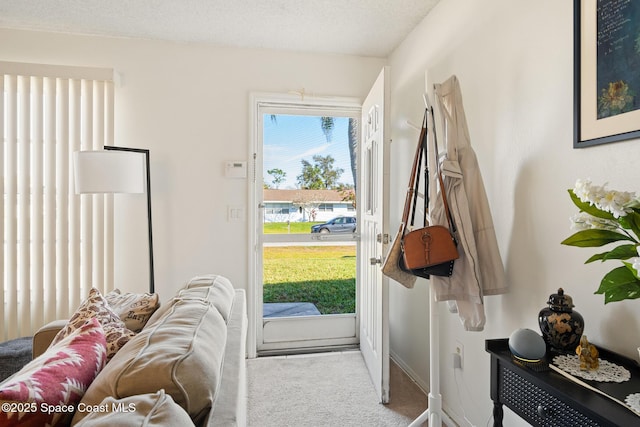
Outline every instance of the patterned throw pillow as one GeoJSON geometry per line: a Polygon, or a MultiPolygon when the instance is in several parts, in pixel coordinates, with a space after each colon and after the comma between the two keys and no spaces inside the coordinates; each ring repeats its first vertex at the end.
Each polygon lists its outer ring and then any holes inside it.
{"type": "Polygon", "coordinates": [[[158,294],[144,293],[145,294],[126,293],[122,294],[118,288],[105,295],[111,309],[120,316],[121,320],[125,323],[126,327],[135,332],[140,332],[144,327],[151,316],[157,309],[160,305],[158,294]]]}
{"type": "Polygon", "coordinates": [[[118,350],[128,342],[136,334],[127,328],[118,315],[111,310],[107,301],[96,288],[92,288],[87,299],[79,307],[64,328],[60,330],[52,342],[53,345],[58,342],[73,331],[81,326],[89,319],[96,318],[103,327],[106,339],[107,347],[107,363],[116,354],[118,350]]]}
{"type": "Polygon", "coordinates": [[[90,319],[56,344],[49,347],[47,351],[26,365],[18,372],[0,384],[0,401],[3,409],[0,413],[0,426],[56,426],[69,424],[76,405],[81,399],[88,387],[103,367],[106,359],[106,342],[104,332],[97,319],[90,319]]]}

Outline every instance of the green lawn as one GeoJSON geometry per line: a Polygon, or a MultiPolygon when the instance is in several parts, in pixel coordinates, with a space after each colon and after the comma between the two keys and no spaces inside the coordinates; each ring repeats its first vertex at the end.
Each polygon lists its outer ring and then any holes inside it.
{"type": "Polygon", "coordinates": [[[263,260],[264,302],[312,302],[322,314],[355,313],[355,305],[356,246],[290,246],[288,247],[265,247],[263,260]]]}
{"type": "Polygon", "coordinates": [[[311,227],[314,225],[322,223],[323,222],[291,222],[289,225],[285,222],[271,222],[267,223],[264,223],[264,234],[307,234],[311,232],[311,227]]]}

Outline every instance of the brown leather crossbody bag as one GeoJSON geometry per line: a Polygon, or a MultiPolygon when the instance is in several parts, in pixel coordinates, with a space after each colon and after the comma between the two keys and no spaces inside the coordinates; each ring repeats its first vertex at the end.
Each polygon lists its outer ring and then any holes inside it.
{"type": "MultiPolygon", "coordinates": [[[[433,108],[425,110],[425,117],[414,161],[404,208],[401,229],[406,232],[402,235],[401,248],[401,255],[397,263],[401,269],[416,276],[428,278],[432,275],[439,276],[451,276],[453,272],[454,261],[459,258],[455,236],[456,230],[455,224],[448,205],[445,187],[437,158],[436,162],[436,173],[447,219],[448,227],[440,225],[427,225],[426,217],[428,202],[428,193],[429,177],[427,165],[427,148],[428,138],[426,130],[428,113],[434,118],[433,108]],[[406,233],[407,228],[412,228],[414,222],[420,177],[420,172],[424,157],[425,178],[424,191],[423,227],[406,233]],[[411,222],[407,227],[411,210],[411,222]]],[[[431,120],[433,128],[432,133],[436,156],[438,152],[435,128],[435,120],[431,120]]]]}

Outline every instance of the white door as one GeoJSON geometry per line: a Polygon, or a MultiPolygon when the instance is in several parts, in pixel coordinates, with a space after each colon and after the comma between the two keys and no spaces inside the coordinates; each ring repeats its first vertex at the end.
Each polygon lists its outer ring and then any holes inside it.
{"type": "Polygon", "coordinates": [[[360,269],[360,348],[381,403],[387,403],[389,399],[389,355],[388,322],[388,279],[381,274],[381,262],[388,245],[388,201],[389,175],[388,146],[390,142],[387,132],[386,118],[389,111],[386,104],[388,99],[388,66],[380,74],[363,104],[360,152],[361,165],[360,172],[361,189],[360,193],[359,216],[361,223],[361,255],[359,259],[360,269]]]}

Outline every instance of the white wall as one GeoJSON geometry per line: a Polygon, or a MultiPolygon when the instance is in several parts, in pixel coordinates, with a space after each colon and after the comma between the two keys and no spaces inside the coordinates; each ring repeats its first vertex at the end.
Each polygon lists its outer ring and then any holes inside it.
{"type": "MultiPolygon", "coordinates": [[[[491,206],[499,244],[510,285],[509,294],[485,298],[487,325],[483,333],[464,331],[456,315],[448,313],[444,304],[440,304],[441,338],[441,389],[445,408],[464,426],[464,415],[475,425],[486,425],[492,409],[489,397],[489,356],[484,349],[484,339],[507,337],[515,329],[522,327],[538,330],[537,315],[551,294],[561,287],[573,297],[576,308],[585,318],[585,332],[594,342],[637,359],[636,347],[640,344],[640,301],[629,301],[604,305],[602,296],[594,294],[604,273],[616,266],[612,263],[583,265],[596,250],[563,246],[559,242],[570,235],[569,217],[576,212],[566,193],[578,178],[590,178],[596,183],[608,182],[610,188],[640,192],[640,170],[634,160],[640,158],[640,140],[629,141],[582,149],[573,149],[573,1],[494,0],[481,2],[469,0],[443,0],[395,51],[391,58],[393,144],[392,161],[392,188],[398,189],[392,209],[392,229],[399,223],[404,194],[417,132],[401,125],[408,119],[419,124],[422,116],[422,99],[426,70],[432,83],[443,81],[453,73],[459,77],[473,147],[477,154],[491,206]],[[454,375],[450,355],[456,340],[464,344],[464,370],[454,375]]],[[[421,279],[414,289],[408,291],[395,283],[391,283],[392,351],[418,375],[422,383],[428,383],[428,317],[427,282],[421,279]]],[[[505,426],[528,425],[506,410],[505,426]]]]}
{"type": "MultiPolygon", "coordinates": [[[[246,222],[227,222],[227,205],[247,206],[247,180],[224,179],[224,161],[250,160],[248,140],[250,134],[249,95],[252,91],[285,93],[303,88],[310,94],[363,98],[385,63],[385,59],[335,55],[318,55],[261,50],[229,49],[200,45],[99,37],[87,37],[23,31],[0,30],[0,60],[115,68],[122,76],[122,85],[116,88],[115,144],[151,149],[151,161],[156,289],[166,299],[191,276],[204,273],[216,273],[228,276],[237,287],[247,287],[248,238],[246,222]]],[[[134,249],[129,242],[146,238],[146,217],[139,209],[140,202],[118,198],[118,270],[116,274],[119,286],[147,289],[147,256],[144,250],[134,249]],[[142,219],[141,223],[134,222],[136,215],[142,219]]]]}

